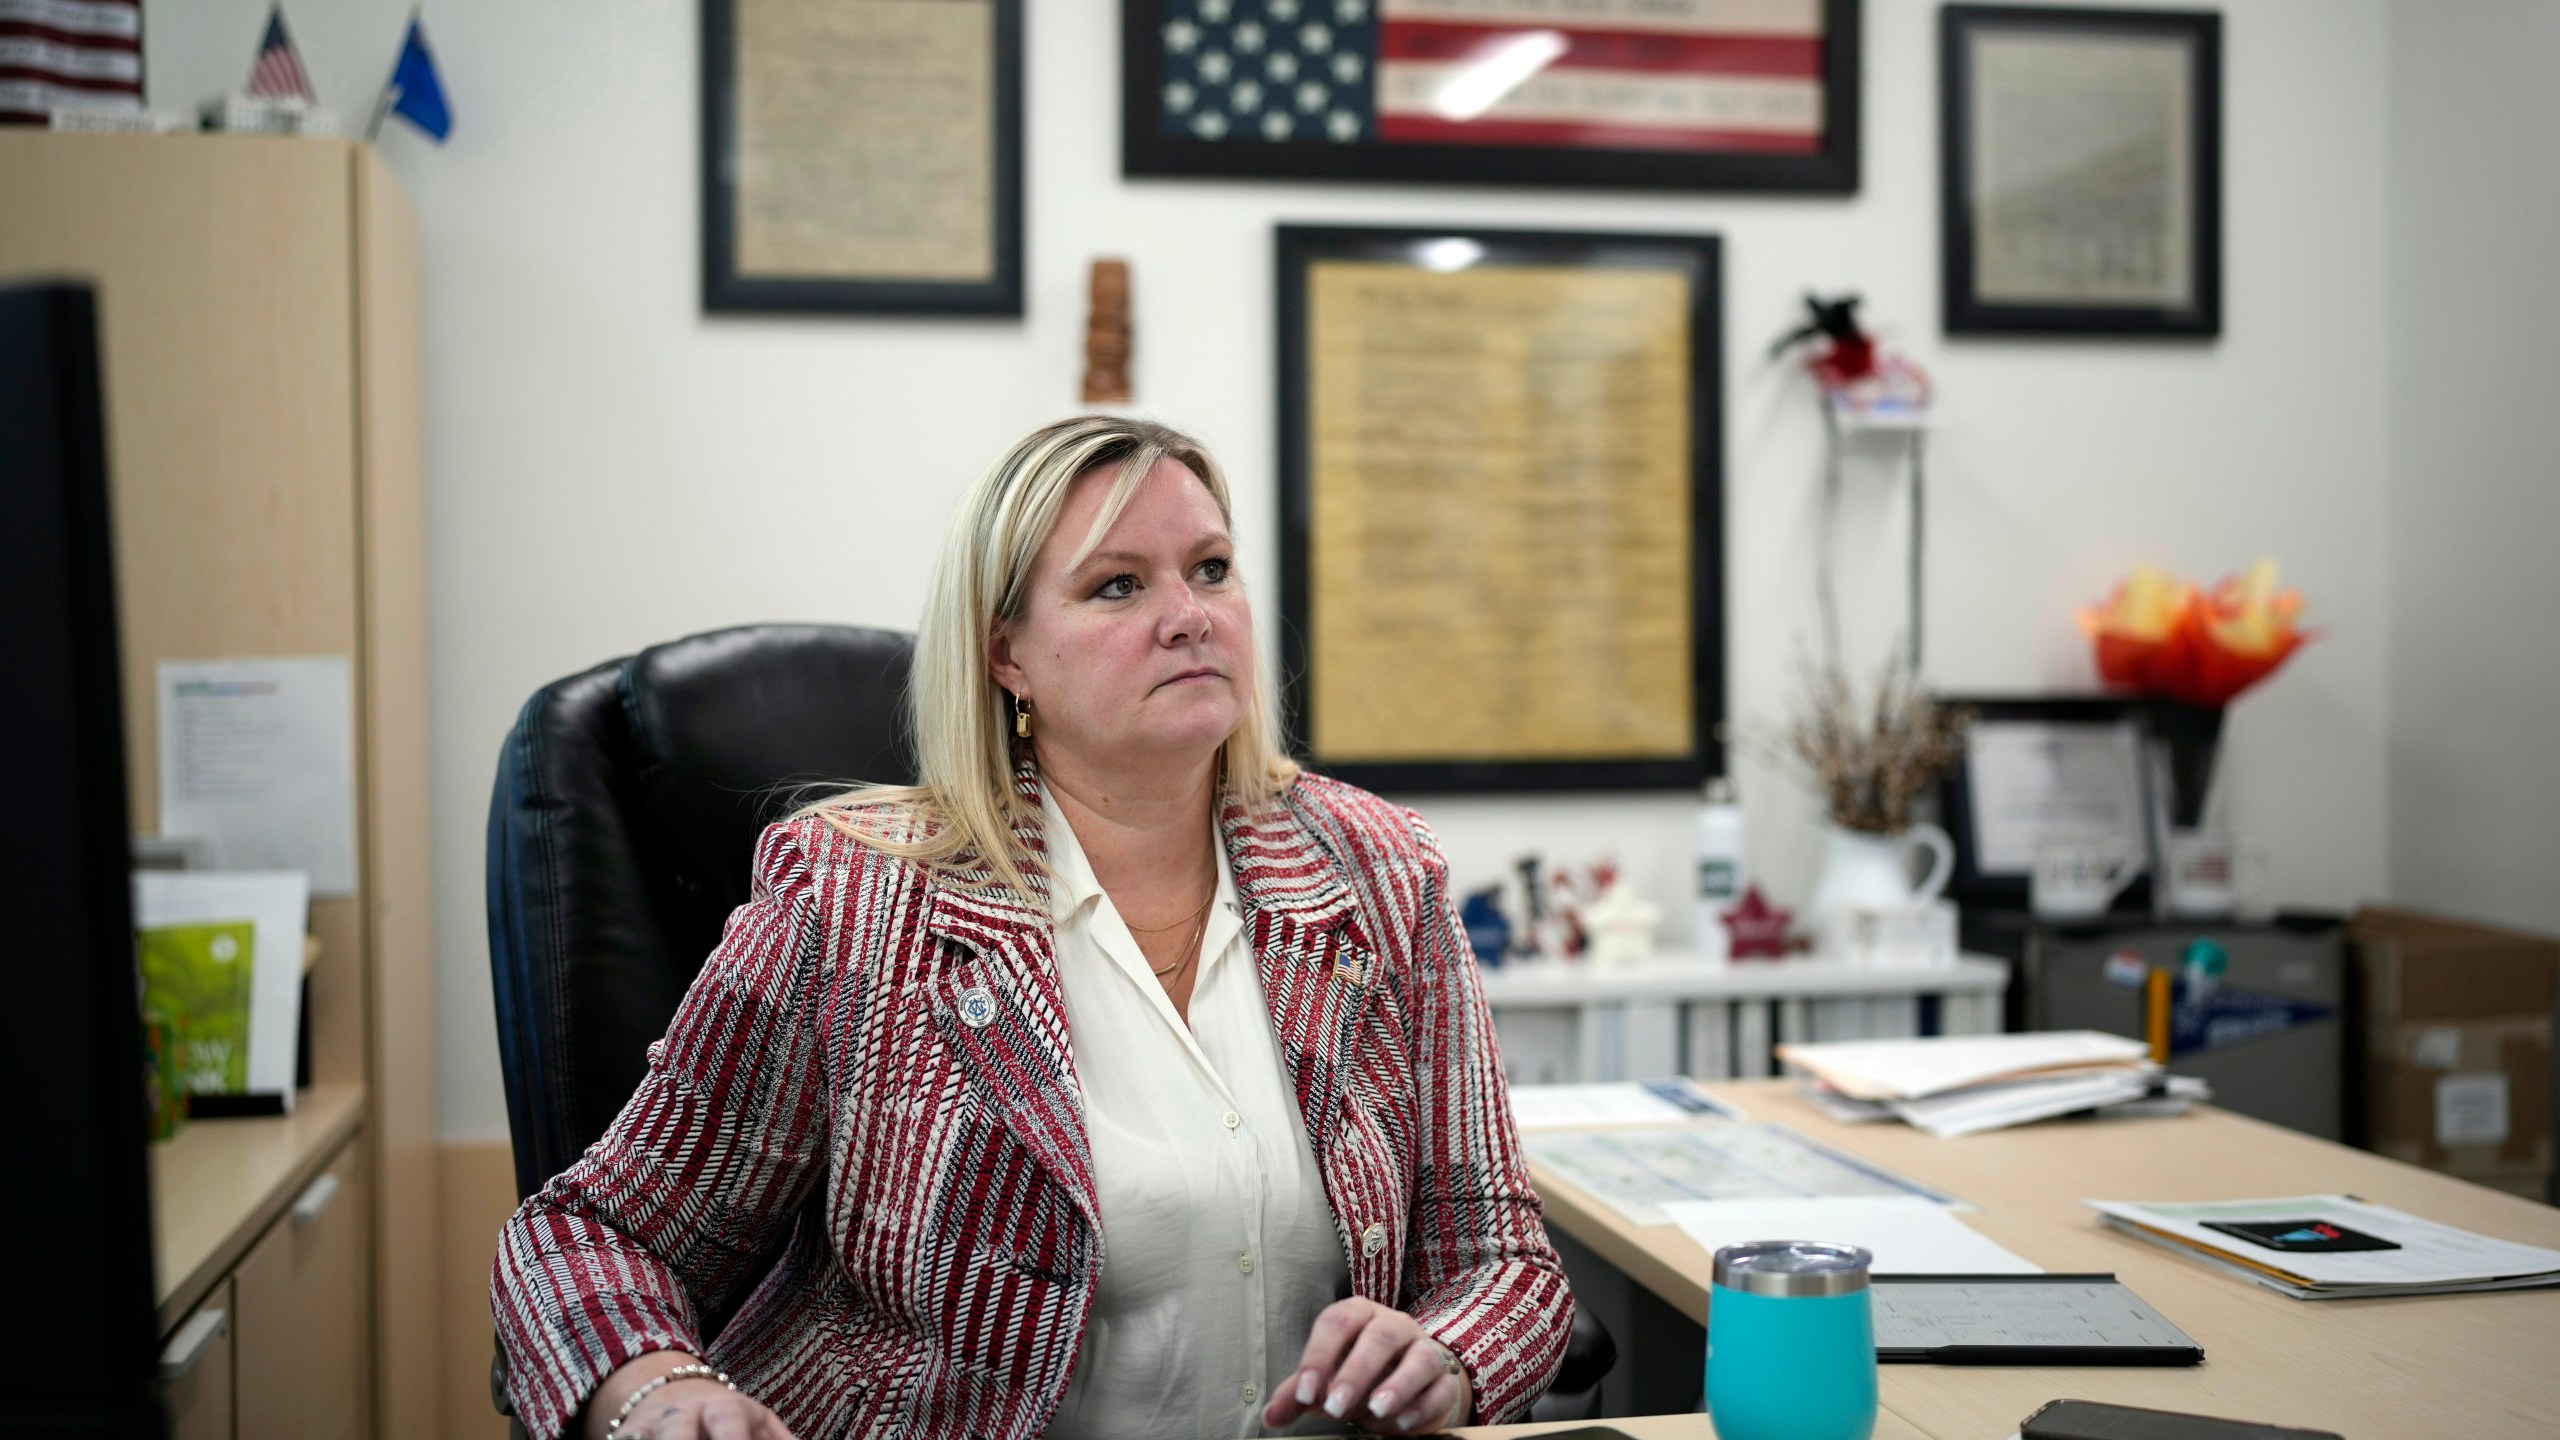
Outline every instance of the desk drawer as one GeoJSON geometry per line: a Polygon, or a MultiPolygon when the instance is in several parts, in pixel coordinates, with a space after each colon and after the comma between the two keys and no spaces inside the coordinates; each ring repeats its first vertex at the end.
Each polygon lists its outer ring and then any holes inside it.
{"type": "Polygon", "coordinates": [[[235,1269],[239,1435],[264,1440],[361,1440],[367,1431],[370,1314],[366,1294],[371,1205],[360,1146],[350,1143],[308,1184],[235,1269]]]}

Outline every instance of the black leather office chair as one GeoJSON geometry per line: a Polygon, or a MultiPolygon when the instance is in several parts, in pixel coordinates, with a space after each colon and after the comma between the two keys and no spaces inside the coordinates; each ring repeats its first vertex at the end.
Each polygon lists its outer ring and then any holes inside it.
{"type": "MultiPolygon", "coordinates": [[[[487,895],[497,1019],[519,1194],[528,1195],[577,1159],[607,1127],[643,1077],[646,1047],[660,1036],[733,910],[748,898],[753,847],[762,826],[794,806],[809,785],[912,781],[916,768],[901,718],[912,641],[898,632],[818,625],[759,625],[709,632],[649,648],[545,686],[526,703],[503,749],[489,817],[487,895]]],[[[1614,1359],[1614,1345],[1586,1315],[1547,1406],[1591,1396],[1614,1359]]]]}

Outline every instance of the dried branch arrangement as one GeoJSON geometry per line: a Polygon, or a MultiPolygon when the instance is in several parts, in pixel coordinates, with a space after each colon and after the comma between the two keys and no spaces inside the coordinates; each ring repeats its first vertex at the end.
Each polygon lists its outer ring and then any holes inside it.
{"type": "Polygon", "coordinates": [[[1855,831],[1894,835],[1910,827],[1914,802],[1934,789],[1960,756],[1970,713],[1935,702],[1897,656],[1885,665],[1870,705],[1862,705],[1840,667],[1801,662],[1803,692],[1779,747],[1782,764],[1799,771],[1824,802],[1830,823],[1855,831]]]}

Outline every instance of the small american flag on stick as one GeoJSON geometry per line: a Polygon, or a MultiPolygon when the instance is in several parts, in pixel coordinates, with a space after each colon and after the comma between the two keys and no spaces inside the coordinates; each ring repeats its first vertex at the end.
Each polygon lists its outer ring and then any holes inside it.
{"type": "Polygon", "coordinates": [[[248,95],[264,99],[295,100],[316,104],[316,96],[307,73],[286,27],[280,4],[273,6],[257,58],[245,89],[248,95]]]}
{"type": "Polygon", "coordinates": [[[0,123],[47,124],[58,107],[141,111],[143,101],[140,0],[0,0],[0,123]]]}

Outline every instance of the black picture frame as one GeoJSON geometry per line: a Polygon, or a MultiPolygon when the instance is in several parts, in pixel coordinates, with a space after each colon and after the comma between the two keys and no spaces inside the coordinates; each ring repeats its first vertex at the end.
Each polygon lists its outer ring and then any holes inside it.
{"type": "Polygon", "coordinates": [[[2207,339],[2220,335],[2222,315],[2221,214],[2221,16],[2214,12],[1950,4],[1940,16],[1943,320],[1951,335],[2146,336],[2207,339]],[[1978,137],[1973,133],[1974,39],[1988,35],[2102,39],[2110,37],[2178,40],[2188,52],[2186,244],[2190,266],[2187,302],[2177,305],[1986,299],[1978,282],[1980,246],[1976,228],[1978,137]]]}
{"type": "MultiPolygon", "coordinates": [[[[2112,908],[2118,913],[2149,912],[2158,859],[2152,822],[2160,799],[2155,793],[2149,758],[2155,729],[2152,703],[2138,697],[2099,695],[1950,695],[1937,697],[1940,704],[1968,712],[1975,727],[1987,723],[2052,723],[2133,727],[2136,733],[2136,783],[2143,803],[2142,872],[2118,895],[2112,908]]],[[[2023,871],[1986,871],[1981,858],[1980,828],[1971,803],[1971,739],[1940,783],[1940,815],[1955,849],[1947,894],[1962,905],[2024,910],[2030,902],[2031,873],[2023,871]]]]}
{"type": "MultiPolygon", "coordinates": [[[[1258,140],[1208,140],[1170,134],[1161,122],[1168,67],[1165,42],[1168,7],[1183,0],[1122,0],[1122,171],[1129,177],[1193,177],[1652,190],[1854,194],[1860,185],[1861,0],[1821,0],[1822,142],[1813,153],[1416,143],[1298,139],[1275,143],[1258,140]]],[[[1324,0],[1304,0],[1309,11],[1331,8],[1324,0]]],[[[1379,0],[1366,0],[1372,14],[1379,0]]]]}
{"type": "Polygon", "coordinates": [[[701,304],[708,313],[811,313],[1019,317],[1024,313],[1023,168],[1023,91],[1024,35],[1022,0],[983,0],[992,11],[992,145],[990,224],[993,237],[992,273],[984,281],[865,279],[741,274],[735,246],[737,143],[736,11],[734,0],[701,0],[701,304]]]}
{"type": "Polygon", "coordinates": [[[1471,226],[1431,228],[1283,224],[1276,229],[1278,331],[1282,709],[1293,754],[1323,773],[1378,791],[1412,793],[1694,789],[1725,770],[1725,684],[1720,240],[1715,235],[1494,229],[1471,226]],[[1528,263],[1678,269],[1689,282],[1688,448],[1690,457],[1691,739],[1687,754],[1661,759],[1338,761],[1316,752],[1307,740],[1313,698],[1327,678],[1316,669],[1311,643],[1313,540],[1307,281],[1311,264],[1331,258],[1415,263],[1417,247],[1453,240],[1480,247],[1480,264],[1528,263]]]}

